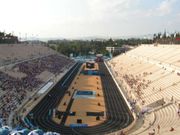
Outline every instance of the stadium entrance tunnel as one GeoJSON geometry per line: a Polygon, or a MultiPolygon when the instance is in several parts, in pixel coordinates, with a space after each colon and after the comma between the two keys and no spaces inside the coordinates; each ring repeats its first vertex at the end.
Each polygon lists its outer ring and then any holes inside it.
{"type": "MultiPolygon", "coordinates": [[[[29,126],[29,128],[34,128],[38,127],[46,131],[51,131],[66,135],[84,135],[88,134],[90,135],[101,134],[105,134],[118,131],[127,127],[132,123],[134,119],[131,112],[128,107],[124,99],[116,85],[112,77],[109,72],[104,63],[100,62],[102,63],[98,63],[100,72],[104,73],[104,74],[101,78],[104,96],[106,111],[106,120],[102,123],[98,125],[92,126],[88,126],[87,124],[81,123],[81,119],[79,119],[77,124],[72,124],[68,126],[65,125],[65,121],[62,119],[60,123],[55,123],[52,119],[52,117],[54,113],[54,108],[56,108],[59,103],[63,98],[68,88],[77,74],[81,67],[82,63],[78,63],[71,69],[66,74],[37,105],[32,109],[25,119],[26,126],[29,126]],[[51,94],[51,97],[47,96],[51,94]]],[[[92,116],[97,116],[96,120],[98,120],[98,116],[100,116],[104,114],[104,112],[100,112],[99,114],[95,112],[87,112],[87,115],[92,116]]],[[[72,114],[65,112],[56,112],[60,119],[63,115],[74,115],[75,112],[71,112],[72,114]]]]}

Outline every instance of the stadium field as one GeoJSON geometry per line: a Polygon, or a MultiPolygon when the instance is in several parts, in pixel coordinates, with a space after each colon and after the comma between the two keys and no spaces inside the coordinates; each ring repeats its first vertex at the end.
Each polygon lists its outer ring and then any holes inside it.
{"type": "Polygon", "coordinates": [[[107,120],[102,123],[98,125],[87,127],[81,127],[83,128],[78,127],[72,128],[68,126],[65,125],[65,120],[63,123],[63,118],[60,124],[56,123],[52,120],[53,110],[58,104],[62,99],[69,86],[78,72],[81,66],[80,62],[73,67],[73,68],[77,68],[74,70],[70,70],[58,83],[49,93],[51,96],[51,98],[47,95],[37,106],[33,108],[30,114],[33,114],[33,118],[29,115],[27,115],[28,120],[32,123],[33,126],[39,127],[44,130],[51,131],[59,132],[59,133],[67,135],[78,134],[93,134],[91,135],[98,134],[102,134],[109,133],[111,132],[120,130],[126,127],[130,124],[132,123],[133,119],[132,115],[122,96],[114,82],[104,63],[99,63],[99,70],[105,74],[105,75],[101,77],[102,84],[105,101],[105,105],[107,110],[106,114],[107,120]],[[68,80],[65,78],[69,78],[68,80]],[[64,84],[63,86],[60,84],[64,84]]]}

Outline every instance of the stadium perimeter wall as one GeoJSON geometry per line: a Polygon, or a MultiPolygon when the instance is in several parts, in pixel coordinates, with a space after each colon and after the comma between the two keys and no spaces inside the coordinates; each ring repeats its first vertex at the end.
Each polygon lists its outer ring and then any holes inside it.
{"type": "MultiPolygon", "coordinates": [[[[118,89],[126,103],[127,107],[128,105],[129,110],[132,110],[132,106],[131,108],[130,104],[126,98],[126,97],[121,88],[117,82],[117,81],[114,76],[106,62],[105,60],[104,63],[109,72],[113,79],[118,89]]],[[[134,119],[134,120],[129,126],[125,128],[120,130],[113,133],[107,134],[108,135],[114,135],[119,134],[122,130],[124,134],[126,132],[133,128],[136,122],[137,118],[135,113],[131,111],[132,115],[134,119]]]]}

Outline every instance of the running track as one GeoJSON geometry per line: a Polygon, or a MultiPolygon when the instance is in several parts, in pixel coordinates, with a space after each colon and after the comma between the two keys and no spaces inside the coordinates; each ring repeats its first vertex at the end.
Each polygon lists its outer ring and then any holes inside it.
{"type": "Polygon", "coordinates": [[[104,63],[99,63],[99,67],[100,71],[104,73],[105,75],[101,77],[101,78],[105,100],[106,107],[107,111],[106,116],[107,114],[107,120],[103,123],[99,125],[85,128],[73,128],[73,129],[64,125],[58,124],[54,122],[51,120],[51,116],[49,112],[53,112],[51,110],[56,107],[63,97],[63,96],[76,75],[81,65],[81,63],[77,63],[73,68],[73,69],[68,72],[57,84],[49,93],[51,96],[50,98],[48,95],[44,97],[44,99],[29,113],[33,113],[33,118],[28,115],[27,117],[32,124],[46,131],[51,131],[58,132],[65,135],[90,135],[110,133],[122,129],[126,127],[133,121],[133,117],[117,87],[106,67],[104,63]],[[68,77],[69,79],[66,78],[68,77]],[[63,86],[61,85],[64,84],[63,86]]]}

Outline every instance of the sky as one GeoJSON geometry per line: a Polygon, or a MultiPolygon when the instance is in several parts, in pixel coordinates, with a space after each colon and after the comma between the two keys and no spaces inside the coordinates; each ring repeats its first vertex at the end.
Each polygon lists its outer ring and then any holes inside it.
{"type": "Polygon", "coordinates": [[[146,35],[160,32],[164,32],[165,29],[168,32],[180,32],[180,0],[0,0],[0,31],[11,32],[18,36],[23,37],[27,36],[30,37],[32,36],[42,38],[54,38],[59,37],[68,38],[91,37],[95,36],[100,37],[116,37],[131,36],[146,35]]]}

